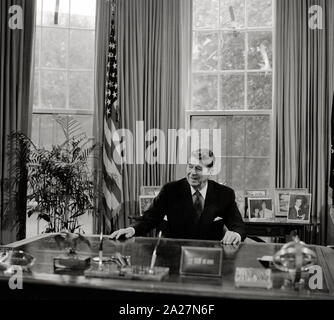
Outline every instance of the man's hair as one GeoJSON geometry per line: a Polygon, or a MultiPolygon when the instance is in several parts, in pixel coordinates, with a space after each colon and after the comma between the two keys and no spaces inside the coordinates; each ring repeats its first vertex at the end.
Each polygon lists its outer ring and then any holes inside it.
{"type": "Polygon", "coordinates": [[[215,160],[215,157],[212,151],[211,150],[202,148],[203,149],[198,149],[194,151],[191,152],[191,157],[195,157],[194,158],[199,160],[202,164],[208,168],[212,168],[214,164],[215,160]]]}
{"type": "Polygon", "coordinates": [[[295,199],[295,203],[298,201],[296,200],[301,200],[302,204],[303,202],[303,197],[299,196],[298,195],[295,199]]]}

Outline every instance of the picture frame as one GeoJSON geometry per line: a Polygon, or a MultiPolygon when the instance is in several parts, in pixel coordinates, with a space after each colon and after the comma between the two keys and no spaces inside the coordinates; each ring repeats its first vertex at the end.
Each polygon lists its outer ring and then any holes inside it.
{"type": "Polygon", "coordinates": [[[251,220],[273,220],[275,217],[275,213],[273,203],[273,199],[268,197],[258,197],[250,198],[249,196],[248,201],[248,218],[251,220]]]}
{"type": "Polygon", "coordinates": [[[141,186],[140,189],[140,194],[144,196],[145,195],[150,195],[157,196],[159,193],[162,187],[160,186],[141,186]]]}
{"type": "Polygon", "coordinates": [[[275,196],[275,208],[276,216],[279,217],[287,217],[289,208],[290,195],[291,193],[300,194],[307,194],[308,190],[305,188],[279,188],[274,190],[275,196]]]}
{"type": "Polygon", "coordinates": [[[139,196],[139,211],[141,217],[143,214],[150,206],[152,204],[155,197],[154,195],[143,195],[139,196]]]}
{"type": "Polygon", "coordinates": [[[294,222],[303,223],[307,224],[310,223],[311,210],[311,206],[312,194],[310,193],[306,193],[302,194],[298,193],[292,193],[290,194],[289,205],[289,211],[287,217],[287,221],[294,222]],[[299,208],[298,210],[296,209],[299,208]]]}
{"type": "Polygon", "coordinates": [[[244,218],[248,219],[249,218],[248,209],[248,198],[251,197],[251,198],[266,197],[267,195],[267,190],[263,189],[259,189],[261,190],[245,190],[244,203],[244,210],[243,214],[244,218]]]}

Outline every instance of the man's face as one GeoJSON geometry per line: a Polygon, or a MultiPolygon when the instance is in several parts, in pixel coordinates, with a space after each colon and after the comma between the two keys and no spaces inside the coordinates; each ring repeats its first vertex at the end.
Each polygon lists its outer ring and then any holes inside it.
{"type": "Polygon", "coordinates": [[[266,209],[266,203],[264,202],[262,202],[261,207],[262,205],[262,209],[266,209]]]}
{"type": "Polygon", "coordinates": [[[210,169],[209,169],[202,164],[198,159],[191,157],[188,161],[186,172],[186,176],[189,183],[192,187],[197,188],[202,188],[208,179],[210,174],[210,169]]]}
{"type": "Polygon", "coordinates": [[[301,207],[302,204],[302,200],[301,199],[297,199],[296,201],[296,205],[298,208],[301,207]]]}

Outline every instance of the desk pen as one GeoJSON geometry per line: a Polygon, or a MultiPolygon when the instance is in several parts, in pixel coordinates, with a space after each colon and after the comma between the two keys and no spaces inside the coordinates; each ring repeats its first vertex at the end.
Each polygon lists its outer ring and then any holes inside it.
{"type": "Polygon", "coordinates": [[[158,235],[158,240],[155,246],[152,256],[151,260],[150,269],[149,269],[151,273],[154,272],[154,268],[156,261],[157,253],[156,253],[161,239],[162,231],[160,231],[158,235]]]}

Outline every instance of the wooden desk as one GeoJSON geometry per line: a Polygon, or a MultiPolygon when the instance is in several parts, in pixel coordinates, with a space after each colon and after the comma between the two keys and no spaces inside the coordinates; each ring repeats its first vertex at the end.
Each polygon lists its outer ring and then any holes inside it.
{"type": "Polygon", "coordinates": [[[275,238],[276,242],[285,242],[286,236],[290,235],[294,230],[299,235],[300,239],[308,243],[313,243],[313,239],[309,236],[318,225],[313,223],[302,223],[287,221],[287,218],[276,218],[271,220],[255,219],[244,219],[246,226],[246,233],[248,237],[271,237],[275,238]]]}
{"type": "MultiPolygon", "coordinates": [[[[109,279],[87,278],[80,272],[75,272],[69,275],[61,275],[53,273],[53,258],[60,253],[54,240],[54,235],[45,235],[14,243],[10,246],[30,253],[36,258],[36,262],[32,269],[32,273],[24,275],[24,290],[8,290],[8,277],[2,274],[0,276],[0,285],[1,295],[10,295],[14,298],[34,299],[75,298],[81,297],[97,299],[140,299],[154,300],[163,297],[187,297],[202,299],[206,298],[215,299],[235,298],[240,299],[334,299],[334,249],[317,246],[311,246],[318,256],[318,264],[322,267],[324,274],[324,289],[315,291],[306,289],[302,291],[285,290],[281,289],[286,274],[278,271],[273,271],[274,289],[236,288],[234,284],[234,275],[236,267],[262,267],[256,259],[265,255],[273,255],[282,245],[260,243],[250,244],[242,243],[237,249],[230,246],[222,246],[219,242],[209,241],[162,239],[157,258],[156,266],[170,266],[170,274],[168,278],[161,282],[109,279]],[[182,245],[206,247],[223,247],[222,278],[183,277],[179,275],[179,264],[182,245]]],[[[131,255],[132,265],[149,265],[156,239],[139,237],[121,241],[104,240],[104,255],[112,255],[116,250],[125,255],[131,255]]],[[[97,257],[98,249],[98,235],[88,237],[92,245],[91,252],[81,243],[78,249],[80,253],[97,257]]]]}

